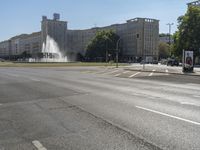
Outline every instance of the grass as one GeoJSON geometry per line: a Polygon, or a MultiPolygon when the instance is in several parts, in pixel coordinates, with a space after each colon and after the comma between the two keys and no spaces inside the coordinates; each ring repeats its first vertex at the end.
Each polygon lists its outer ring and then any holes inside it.
{"type": "MultiPolygon", "coordinates": [[[[88,62],[78,62],[62,63],[24,63],[8,62],[0,62],[0,67],[74,67],[89,66],[113,66],[117,65],[114,63],[110,64],[112,63],[102,63],[90,62],[92,63],[88,62]]],[[[123,63],[119,63],[119,66],[125,66],[128,64],[123,63]]]]}

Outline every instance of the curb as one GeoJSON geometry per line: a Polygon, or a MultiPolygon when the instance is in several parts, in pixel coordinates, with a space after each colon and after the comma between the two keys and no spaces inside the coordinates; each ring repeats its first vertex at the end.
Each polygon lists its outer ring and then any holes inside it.
{"type": "Polygon", "coordinates": [[[148,72],[162,73],[172,74],[179,75],[193,76],[199,76],[200,78],[200,74],[196,74],[186,73],[177,73],[169,72],[155,71],[144,70],[136,69],[132,69],[126,68],[123,70],[135,71],[148,72]]]}

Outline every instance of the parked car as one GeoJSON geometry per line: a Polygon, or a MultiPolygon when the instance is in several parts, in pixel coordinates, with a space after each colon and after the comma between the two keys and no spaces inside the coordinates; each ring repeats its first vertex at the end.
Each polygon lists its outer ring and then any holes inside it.
{"type": "Polygon", "coordinates": [[[167,66],[179,66],[179,61],[175,59],[168,59],[167,64],[167,66]]]}
{"type": "Polygon", "coordinates": [[[160,63],[156,60],[153,60],[152,63],[153,64],[157,64],[160,63]]]}
{"type": "Polygon", "coordinates": [[[1,58],[0,57],[0,62],[5,62],[5,60],[1,58]]]}
{"type": "Polygon", "coordinates": [[[163,65],[167,65],[168,60],[166,59],[161,59],[160,63],[163,65]]]}

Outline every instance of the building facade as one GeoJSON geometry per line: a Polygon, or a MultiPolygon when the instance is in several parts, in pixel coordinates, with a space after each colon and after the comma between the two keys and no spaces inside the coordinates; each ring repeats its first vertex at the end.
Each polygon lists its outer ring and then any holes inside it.
{"type": "Polygon", "coordinates": [[[117,33],[120,36],[121,40],[120,42],[122,49],[121,49],[124,60],[133,60],[144,59],[144,58],[148,59],[147,61],[157,60],[158,58],[159,29],[159,21],[155,19],[143,18],[138,18],[127,20],[127,22],[120,24],[116,24],[104,27],[97,27],[89,29],[83,30],[72,30],[68,29],[66,21],[60,21],[60,14],[54,14],[53,19],[49,19],[45,16],[42,17],[41,26],[41,31],[36,33],[28,34],[23,34],[12,38],[6,41],[0,42],[0,57],[8,58],[12,57],[16,57],[21,54],[25,52],[29,54],[35,58],[40,57],[44,57],[50,54],[45,54],[42,50],[43,45],[46,43],[47,36],[49,36],[55,40],[59,47],[60,51],[66,55],[70,60],[75,60],[78,53],[85,55],[87,45],[94,37],[97,32],[101,30],[107,30],[111,29],[117,33]]]}
{"type": "Polygon", "coordinates": [[[200,0],[195,1],[187,4],[189,5],[187,6],[199,6],[200,8],[200,0]]]}

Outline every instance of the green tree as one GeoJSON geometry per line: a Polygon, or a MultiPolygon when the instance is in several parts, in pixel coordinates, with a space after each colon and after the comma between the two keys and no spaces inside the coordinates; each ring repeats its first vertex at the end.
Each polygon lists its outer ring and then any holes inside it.
{"type": "Polygon", "coordinates": [[[116,52],[116,44],[119,37],[113,30],[100,30],[102,31],[98,31],[95,36],[88,45],[86,49],[86,55],[85,57],[90,61],[106,61],[106,58],[113,59],[115,58],[116,52]]]}
{"type": "Polygon", "coordinates": [[[188,50],[192,50],[194,51],[194,55],[197,56],[199,55],[200,41],[200,7],[193,6],[189,6],[187,11],[185,15],[178,18],[178,23],[179,23],[178,27],[178,31],[174,34],[174,42],[173,51],[174,55],[179,56],[181,56],[182,52],[183,49],[188,50]]]}
{"type": "Polygon", "coordinates": [[[159,47],[159,57],[160,59],[169,57],[170,55],[169,48],[169,44],[162,42],[160,42],[159,45],[158,49],[159,47]]]}
{"type": "Polygon", "coordinates": [[[21,54],[19,57],[25,59],[26,58],[30,58],[31,56],[31,54],[29,52],[25,51],[22,53],[21,54]]]}

